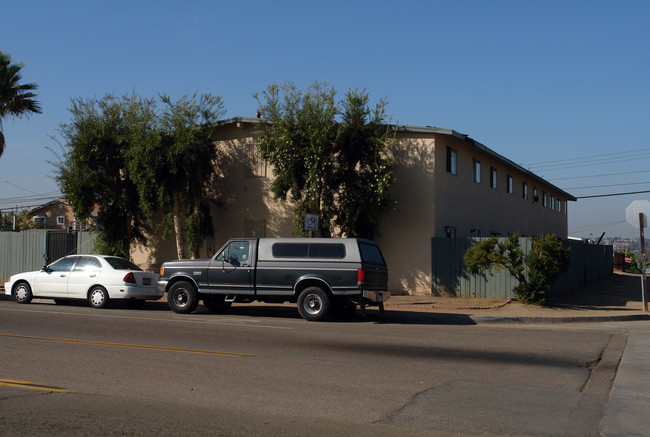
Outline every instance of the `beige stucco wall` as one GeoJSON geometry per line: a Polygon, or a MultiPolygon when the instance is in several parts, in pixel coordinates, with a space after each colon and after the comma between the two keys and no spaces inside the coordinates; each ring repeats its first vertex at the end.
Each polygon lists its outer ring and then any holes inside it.
{"type": "Polygon", "coordinates": [[[480,236],[489,236],[493,234],[505,235],[517,232],[521,234],[530,236],[542,233],[552,233],[562,238],[567,238],[566,197],[551,186],[536,180],[464,141],[450,136],[437,136],[436,156],[441,164],[436,170],[436,178],[437,192],[441,194],[438,198],[435,219],[436,224],[434,237],[446,237],[445,226],[456,227],[456,237],[469,237],[472,230],[480,230],[480,236]],[[455,176],[446,171],[446,161],[447,145],[458,151],[458,172],[455,176]],[[480,160],[481,176],[480,183],[473,182],[473,159],[480,160]],[[490,187],[490,167],[497,169],[497,189],[490,187]],[[511,175],[513,179],[513,189],[511,194],[506,191],[507,175],[511,175]],[[528,199],[524,200],[522,196],[522,182],[528,183],[528,199]],[[533,193],[537,189],[540,202],[533,202],[533,193]],[[547,197],[547,207],[543,207],[542,196],[545,192],[547,197]],[[550,209],[551,196],[553,196],[556,208],[550,209]],[[562,211],[558,211],[557,206],[558,199],[562,201],[562,211]]]}
{"type": "Polygon", "coordinates": [[[397,200],[396,210],[389,213],[381,227],[377,239],[389,267],[389,290],[401,294],[430,294],[431,284],[431,260],[430,239],[434,232],[437,199],[436,195],[435,172],[436,157],[434,153],[433,138],[424,138],[410,133],[400,134],[400,141],[395,150],[397,166],[395,174],[396,179],[392,189],[392,197],[397,200]]]}

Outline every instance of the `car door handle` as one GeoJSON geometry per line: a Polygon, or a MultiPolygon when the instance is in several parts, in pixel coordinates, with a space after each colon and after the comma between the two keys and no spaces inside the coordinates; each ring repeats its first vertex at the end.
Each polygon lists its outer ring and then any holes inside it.
{"type": "Polygon", "coordinates": [[[92,278],[96,277],[96,274],[93,274],[89,275],[90,278],[92,278]]]}
{"type": "Polygon", "coordinates": [[[60,277],[65,277],[68,275],[64,274],[61,274],[60,277]]]}

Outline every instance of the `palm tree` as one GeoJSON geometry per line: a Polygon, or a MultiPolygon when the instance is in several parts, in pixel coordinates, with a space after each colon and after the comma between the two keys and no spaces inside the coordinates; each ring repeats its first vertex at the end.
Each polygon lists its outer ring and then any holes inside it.
{"type": "Polygon", "coordinates": [[[12,59],[10,55],[0,51],[0,157],[4,153],[5,141],[2,126],[2,119],[9,116],[20,118],[27,116],[31,113],[42,113],[39,102],[35,100],[36,94],[30,91],[37,89],[37,84],[33,83],[21,84],[19,83],[21,79],[20,71],[26,64],[21,64],[11,63],[12,59]]]}

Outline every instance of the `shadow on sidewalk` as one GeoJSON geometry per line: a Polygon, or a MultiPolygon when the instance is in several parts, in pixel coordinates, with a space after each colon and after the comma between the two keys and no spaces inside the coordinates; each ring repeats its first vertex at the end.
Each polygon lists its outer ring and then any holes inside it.
{"type": "Polygon", "coordinates": [[[599,279],[576,289],[568,290],[552,296],[551,301],[549,306],[559,308],[583,310],[601,310],[638,311],[641,307],[642,298],[641,293],[641,276],[632,274],[620,273],[616,273],[609,277],[599,279]]]}

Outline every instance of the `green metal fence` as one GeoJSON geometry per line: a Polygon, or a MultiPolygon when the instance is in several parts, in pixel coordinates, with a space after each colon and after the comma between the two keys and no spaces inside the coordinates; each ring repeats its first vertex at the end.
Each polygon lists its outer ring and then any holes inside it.
{"type": "MultiPolygon", "coordinates": [[[[487,272],[474,275],[467,273],[463,259],[466,249],[484,238],[432,238],[431,243],[432,265],[432,294],[437,295],[448,295],[466,298],[514,298],[513,289],[518,283],[505,269],[498,272],[487,272]]],[[[571,249],[571,264],[568,272],[557,280],[553,285],[552,294],[578,287],[596,279],[608,276],[613,274],[613,247],[609,246],[588,244],[575,241],[563,241],[563,245],[571,249]]],[[[531,245],[530,240],[521,237],[520,244],[525,254],[529,252],[531,245]]]]}
{"type": "MultiPolygon", "coordinates": [[[[48,252],[48,235],[54,231],[48,230],[27,230],[18,232],[0,232],[0,287],[13,274],[26,271],[38,270],[44,265],[45,261],[44,255],[48,252]]],[[[85,231],[73,231],[72,234],[76,235],[76,246],[71,251],[68,247],[66,252],[72,252],[82,254],[87,254],[92,253],[95,238],[92,233],[85,231]]],[[[56,259],[50,259],[51,263],[56,259]]],[[[52,241],[50,238],[50,245],[52,241]]]]}

